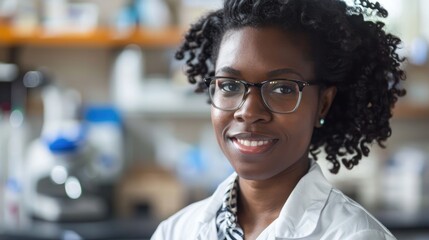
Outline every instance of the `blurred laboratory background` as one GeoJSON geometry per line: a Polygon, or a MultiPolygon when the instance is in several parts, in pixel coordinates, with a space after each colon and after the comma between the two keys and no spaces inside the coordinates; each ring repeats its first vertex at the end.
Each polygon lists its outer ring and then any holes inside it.
{"type": "MultiPolygon", "coordinates": [[[[174,51],[181,42],[185,29],[201,15],[222,5],[221,0],[0,0],[0,239],[149,239],[159,222],[186,205],[210,195],[218,183],[233,171],[219,149],[211,128],[209,108],[206,95],[196,95],[183,74],[183,62],[174,61],[174,51]]],[[[335,185],[364,206],[387,226],[400,240],[429,239],[429,26],[429,0],[384,0],[380,1],[389,11],[386,28],[402,38],[404,42],[398,54],[408,58],[404,64],[408,77],[404,85],[408,93],[397,105],[391,122],[393,133],[384,150],[374,145],[371,156],[366,158],[352,171],[343,171],[335,176],[328,172],[329,165],[320,161],[329,180],[335,185]]]]}

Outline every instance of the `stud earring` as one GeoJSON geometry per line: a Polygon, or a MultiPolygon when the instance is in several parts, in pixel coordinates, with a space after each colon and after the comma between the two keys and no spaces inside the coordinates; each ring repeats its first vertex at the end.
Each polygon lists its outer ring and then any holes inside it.
{"type": "Polygon", "coordinates": [[[324,118],[321,118],[319,121],[320,125],[323,126],[325,122],[324,118]]]}

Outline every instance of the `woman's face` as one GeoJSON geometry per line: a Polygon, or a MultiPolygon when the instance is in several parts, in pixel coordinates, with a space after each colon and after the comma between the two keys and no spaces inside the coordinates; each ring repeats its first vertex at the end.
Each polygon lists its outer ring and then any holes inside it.
{"type": "MultiPolygon", "coordinates": [[[[308,161],[308,150],[314,126],[317,126],[324,103],[320,102],[319,87],[315,86],[306,86],[303,91],[299,108],[295,112],[287,114],[272,113],[264,104],[258,87],[251,87],[243,105],[237,111],[225,111],[212,107],[211,112],[212,122],[219,145],[240,177],[247,179],[258,180],[268,179],[282,173],[287,174],[287,169],[293,169],[293,165],[302,161],[308,161]]],[[[251,83],[258,83],[275,78],[282,78],[309,81],[315,81],[314,64],[310,56],[310,50],[307,40],[303,35],[285,32],[275,28],[258,28],[246,27],[236,30],[227,31],[222,41],[216,65],[216,76],[231,77],[238,78],[251,83]]]]}

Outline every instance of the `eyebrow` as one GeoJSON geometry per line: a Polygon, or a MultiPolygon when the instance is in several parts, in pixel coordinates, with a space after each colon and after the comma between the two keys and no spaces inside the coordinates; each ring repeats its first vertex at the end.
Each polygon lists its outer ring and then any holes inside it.
{"type": "Polygon", "coordinates": [[[220,68],[217,72],[216,70],[216,74],[218,74],[220,72],[231,74],[237,76],[241,76],[241,72],[240,71],[230,67],[225,66],[225,67],[220,68]]]}
{"type": "MultiPolygon", "coordinates": [[[[289,74],[291,73],[297,75],[302,78],[301,74],[291,69],[287,68],[283,68],[281,69],[272,70],[266,74],[268,78],[272,78],[277,77],[283,74],[289,74]]],[[[217,74],[221,72],[231,74],[237,76],[242,76],[241,72],[238,70],[231,67],[226,66],[221,68],[215,73],[217,74]]]]}
{"type": "Polygon", "coordinates": [[[267,77],[270,78],[278,77],[279,76],[283,74],[289,74],[291,73],[296,75],[302,78],[304,78],[299,73],[291,69],[287,68],[281,68],[283,69],[279,69],[273,70],[267,73],[267,77]]]}

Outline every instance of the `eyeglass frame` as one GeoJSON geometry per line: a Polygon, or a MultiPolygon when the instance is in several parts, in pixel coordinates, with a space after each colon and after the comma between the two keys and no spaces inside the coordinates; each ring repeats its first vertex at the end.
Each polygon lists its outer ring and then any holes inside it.
{"type": "Polygon", "coordinates": [[[210,76],[212,77],[207,77],[203,79],[203,80],[209,90],[211,84],[214,80],[222,78],[237,81],[243,84],[245,88],[245,91],[243,95],[240,104],[236,108],[228,110],[223,109],[219,107],[214,104],[210,93],[209,91],[209,95],[212,105],[216,108],[223,111],[235,111],[241,108],[245,101],[247,96],[250,91],[250,87],[255,87],[259,88],[262,100],[263,100],[265,107],[274,113],[283,114],[289,114],[295,112],[299,106],[302,98],[302,93],[303,89],[307,86],[316,86],[322,84],[318,82],[309,82],[301,80],[297,80],[284,78],[278,78],[266,80],[262,82],[258,83],[251,83],[241,79],[237,78],[230,77],[214,76],[210,76]],[[280,112],[272,110],[271,108],[267,103],[262,92],[262,86],[269,82],[273,82],[276,81],[287,81],[296,83],[298,85],[299,93],[298,99],[295,107],[291,111],[287,112],[280,112]]]}

